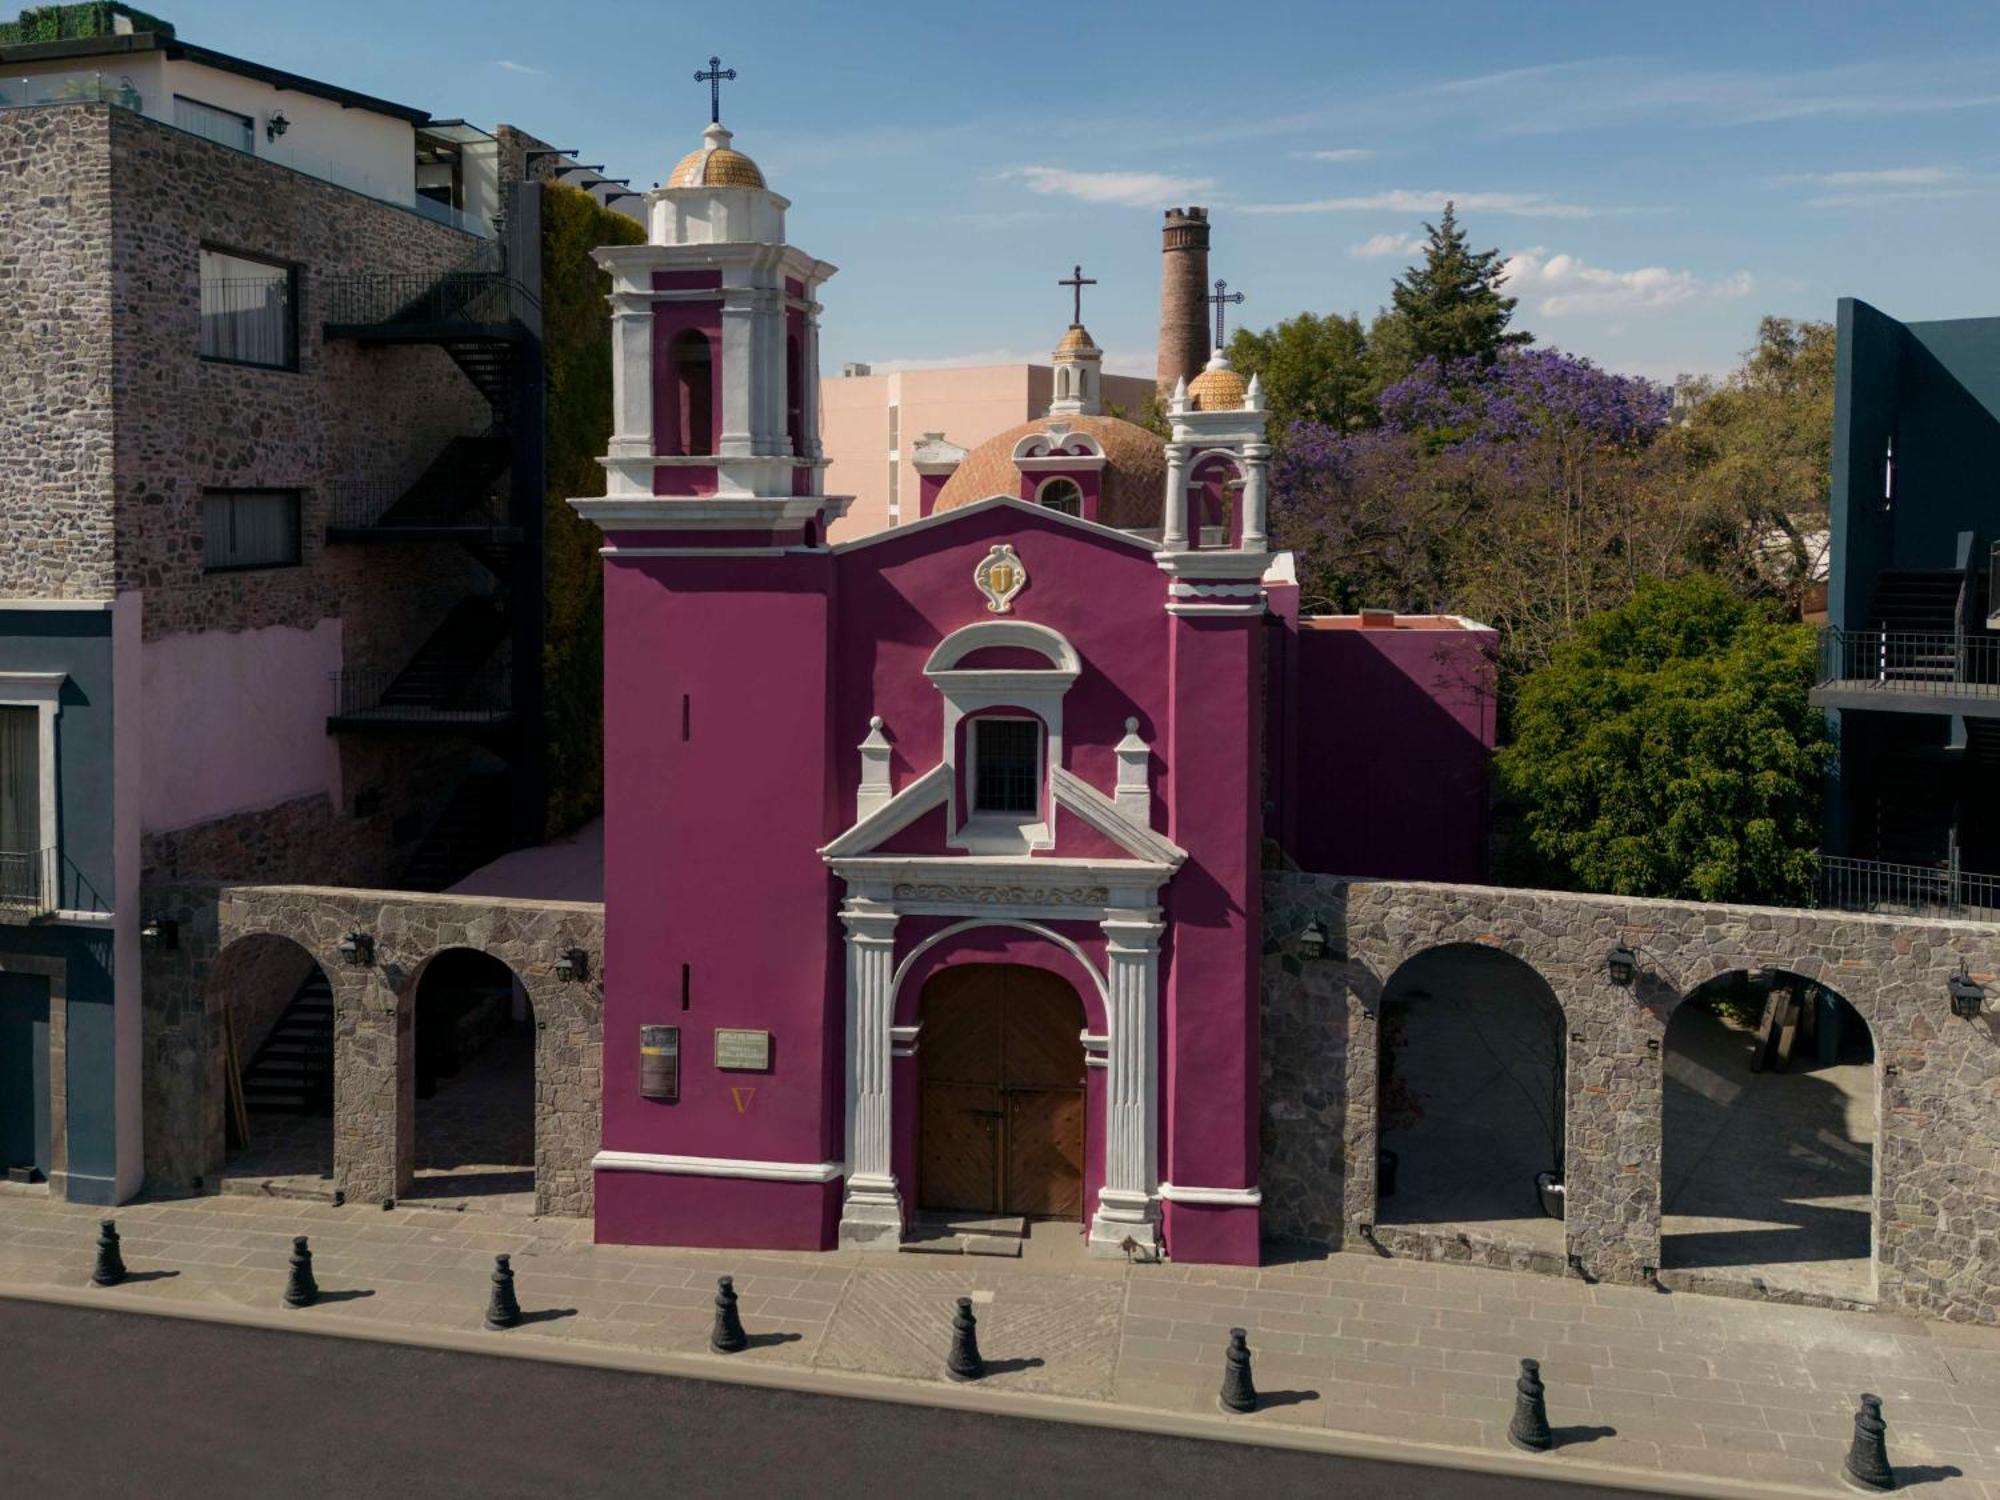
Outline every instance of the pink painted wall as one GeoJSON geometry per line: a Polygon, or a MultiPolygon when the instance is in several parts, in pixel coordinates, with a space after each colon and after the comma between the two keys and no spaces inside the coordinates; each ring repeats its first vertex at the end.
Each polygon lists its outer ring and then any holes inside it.
{"type": "Polygon", "coordinates": [[[327,619],[307,630],[282,625],[247,631],[211,631],[173,635],[146,642],[139,653],[142,762],[139,811],[143,831],[168,831],[318,793],[338,804],[342,797],[338,741],[326,733],[326,719],[333,706],[328,676],[342,667],[342,628],[339,619],[327,619]]]}
{"type": "MultiPolygon", "coordinates": [[[[826,724],[829,557],[824,554],[768,559],[607,559],[605,576],[606,892],[604,1145],[607,1149],[801,1163],[841,1159],[839,1081],[845,1058],[830,880],[817,851],[829,828],[826,724]],[[671,1104],[638,1097],[638,1029],[643,1023],[681,1026],[681,1098],[671,1104]],[[712,1064],[715,1027],[768,1028],[774,1036],[768,1073],[721,1072],[712,1064]]],[[[661,1243],[773,1243],[775,1215],[791,1243],[805,1243],[825,1220],[820,1185],[600,1172],[598,1236],[661,1243]],[[685,1212],[700,1203],[698,1226],[685,1212]]]]}
{"type": "MultiPolygon", "coordinates": [[[[722,354],[720,300],[656,303],[652,329],[655,454],[685,452],[689,438],[681,432],[683,395],[675,355],[675,340],[685,333],[699,334],[706,340],[709,359],[707,453],[717,451],[722,418],[722,354]]],[[[714,494],[717,474],[713,466],[673,466],[654,470],[654,493],[666,495],[697,495],[714,494]]],[[[655,290],[696,290],[719,284],[719,272],[655,272],[655,290]]],[[[698,412],[689,412],[690,419],[698,420],[698,412]]]]}
{"type": "Polygon", "coordinates": [[[1339,622],[1305,619],[1296,637],[1296,706],[1291,739],[1298,788],[1288,850],[1304,869],[1367,877],[1477,882],[1486,878],[1490,760],[1495,737],[1494,630],[1431,617],[1400,617],[1396,628],[1358,629],[1349,616],[1339,622]]]}
{"type": "MultiPolygon", "coordinates": [[[[1260,616],[1167,616],[1172,677],[1166,762],[1169,769],[1170,834],[1190,855],[1165,894],[1170,959],[1165,972],[1166,1010],[1162,1059],[1165,1180],[1189,1187],[1240,1188],[1256,1183],[1259,1154],[1257,1111],[1258,1017],[1260,765],[1263,624],[1260,616]]],[[[1255,1264],[1259,1255],[1258,1215],[1254,1207],[1189,1213],[1170,1203],[1165,1210],[1167,1253],[1184,1260],[1255,1264]]]]}

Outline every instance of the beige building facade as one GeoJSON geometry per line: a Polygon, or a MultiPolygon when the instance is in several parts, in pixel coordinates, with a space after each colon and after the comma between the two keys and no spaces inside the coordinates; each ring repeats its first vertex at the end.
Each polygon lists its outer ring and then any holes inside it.
{"type": "MultiPolygon", "coordinates": [[[[853,507],[828,532],[832,542],[850,539],[921,517],[920,486],[913,451],[927,434],[942,433],[949,442],[969,450],[998,433],[1045,414],[1054,395],[1054,369],[1048,364],[1018,364],[913,370],[881,374],[859,372],[826,377],[820,386],[822,447],[831,464],[824,483],[828,493],[855,496],[853,507]]],[[[1105,408],[1136,420],[1155,391],[1151,379],[1106,374],[1102,382],[1105,408]]]]}

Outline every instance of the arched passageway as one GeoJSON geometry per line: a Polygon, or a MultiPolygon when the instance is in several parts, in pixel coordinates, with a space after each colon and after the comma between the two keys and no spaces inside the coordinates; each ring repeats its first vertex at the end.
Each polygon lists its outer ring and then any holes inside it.
{"type": "Polygon", "coordinates": [[[1841,996],[1796,974],[1768,970],[1725,974],[1693,991],[1674,1011],[1665,1035],[1662,1195],[1662,1265],[1779,1290],[1864,1299],[1874,1294],[1872,1215],[1877,1106],[1873,1039],[1867,1023],[1841,996]]]}
{"type": "Polygon", "coordinates": [[[1564,1016],[1552,989],[1527,963],[1500,950],[1473,944],[1454,944],[1422,952],[1400,965],[1384,987],[1380,1022],[1379,1137],[1377,1223],[1454,1231],[1529,1249],[1561,1253],[1564,1229],[1558,1218],[1564,1147],[1564,1016]]]}
{"type": "Polygon", "coordinates": [[[330,1199],[334,1191],[334,997],[327,973],[301,944],[277,934],[256,934],[238,940],[222,952],[207,978],[206,1009],[222,1032],[217,1153],[224,1158],[223,1190],[330,1199]]]}
{"type": "Polygon", "coordinates": [[[481,951],[457,947],[435,955],[423,965],[415,985],[413,1062],[415,1179],[407,1197],[416,1201],[476,1200],[481,1210],[535,1211],[535,1018],[525,990],[507,964],[481,951]]]}
{"type": "Polygon", "coordinates": [[[1081,1221],[1084,1209],[1085,1065],[1082,1041],[1086,1013],[1074,989],[1061,977],[1040,968],[1005,964],[971,964],[946,968],[927,981],[921,997],[918,1208],[929,1212],[1081,1221]]]}

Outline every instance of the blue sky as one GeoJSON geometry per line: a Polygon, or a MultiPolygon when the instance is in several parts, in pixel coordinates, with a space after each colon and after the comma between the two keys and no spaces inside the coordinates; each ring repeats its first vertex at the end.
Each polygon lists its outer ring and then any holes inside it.
{"type": "Polygon", "coordinates": [[[700,140],[708,94],[690,75],[714,51],[741,76],[724,90],[724,120],[792,204],[791,238],[843,269],[825,290],[827,364],[1042,358],[1068,319],[1068,293],[1054,284],[1078,260],[1101,284],[1086,291],[1085,319],[1115,367],[1150,373],[1157,306],[1159,208],[1205,202],[1215,222],[1213,270],[1249,295],[1238,314],[1257,327],[1306,309],[1372,313],[1447,193],[1477,242],[1514,256],[1519,327],[1614,367],[1655,376],[1728,369],[1765,312],[1830,319],[1837,296],[1858,295],[1905,319],[2000,313],[1990,279],[2000,218],[2000,6],[1963,4],[1468,4],[991,4],[689,4],[601,0],[432,7],[353,0],[330,6],[158,0],[184,38],[479,124],[517,123],[646,188],[700,140]]]}

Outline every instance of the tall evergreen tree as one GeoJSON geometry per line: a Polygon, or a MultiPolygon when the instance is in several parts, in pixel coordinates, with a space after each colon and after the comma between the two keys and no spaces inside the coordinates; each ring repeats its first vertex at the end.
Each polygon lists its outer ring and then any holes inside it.
{"type": "Polygon", "coordinates": [[[1439,224],[1428,225],[1423,264],[1410,267],[1392,286],[1393,312],[1406,328],[1415,362],[1432,356],[1446,362],[1470,357],[1490,363],[1504,347],[1534,342],[1531,333],[1507,331],[1517,300],[1500,292],[1505,271],[1499,250],[1470,251],[1466,233],[1456,219],[1453,203],[1447,202],[1439,224]]]}

